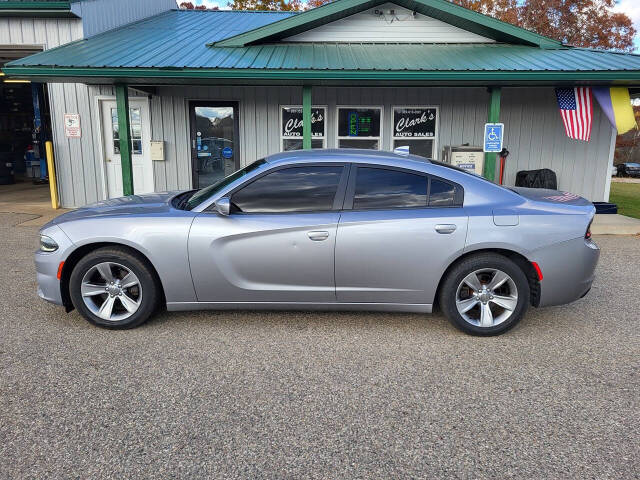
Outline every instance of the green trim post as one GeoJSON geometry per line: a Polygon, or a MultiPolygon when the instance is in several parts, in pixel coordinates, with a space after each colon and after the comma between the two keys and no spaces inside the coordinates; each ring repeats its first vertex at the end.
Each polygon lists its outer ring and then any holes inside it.
{"type": "MultiPolygon", "coordinates": [[[[490,87],[489,90],[490,98],[487,123],[499,123],[501,99],[501,87],[490,87]]],[[[495,181],[495,174],[497,153],[485,153],[485,159],[484,163],[483,176],[490,181],[495,181]]]]}
{"type": "Polygon", "coordinates": [[[128,92],[128,88],[126,84],[115,84],[119,132],[119,139],[122,175],[123,193],[125,195],[134,195],[132,165],[130,129],[129,109],[128,92]]]}
{"type": "Polygon", "coordinates": [[[303,150],[310,150],[312,147],[312,103],[312,87],[309,85],[304,85],[303,88],[303,136],[303,150]]]}

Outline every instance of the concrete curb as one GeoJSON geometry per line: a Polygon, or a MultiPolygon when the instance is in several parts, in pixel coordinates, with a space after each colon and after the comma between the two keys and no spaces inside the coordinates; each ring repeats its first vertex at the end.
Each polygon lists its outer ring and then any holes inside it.
{"type": "Polygon", "coordinates": [[[592,234],[597,235],[636,235],[640,234],[640,219],[633,218],[617,214],[596,214],[591,229],[592,234]]]}

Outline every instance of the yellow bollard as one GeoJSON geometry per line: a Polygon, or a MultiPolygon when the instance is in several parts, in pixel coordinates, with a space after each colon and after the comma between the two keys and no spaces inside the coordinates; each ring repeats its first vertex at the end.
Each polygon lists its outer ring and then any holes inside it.
{"type": "Polygon", "coordinates": [[[58,200],[58,195],[54,161],[52,141],[46,141],[45,143],[47,164],[48,170],[49,181],[52,209],[59,209],[58,200]]]}

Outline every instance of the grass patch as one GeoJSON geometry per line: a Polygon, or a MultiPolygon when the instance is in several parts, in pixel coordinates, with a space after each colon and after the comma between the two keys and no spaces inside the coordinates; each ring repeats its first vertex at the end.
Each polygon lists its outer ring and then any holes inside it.
{"type": "Polygon", "coordinates": [[[629,217],[640,218],[640,183],[632,183],[612,182],[611,185],[610,199],[609,201],[618,205],[618,213],[629,217]]]}

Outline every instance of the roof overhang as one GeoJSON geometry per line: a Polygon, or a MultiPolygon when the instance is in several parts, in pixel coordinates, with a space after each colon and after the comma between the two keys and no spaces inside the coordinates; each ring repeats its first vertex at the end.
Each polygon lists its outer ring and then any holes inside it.
{"type": "Polygon", "coordinates": [[[426,85],[510,85],[514,86],[545,85],[640,85],[640,71],[480,71],[412,71],[320,70],[246,69],[132,68],[85,68],[39,67],[6,67],[1,70],[13,78],[45,82],[98,84],[124,83],[150,85],[189,84],[222,84],[265,85],[302,84],[325,85],[408,85],[415,84],[426,85]]]}
{"type": "Polygon", "coordinates": [[[10,1],[0,1],[0,17],[52,17],[61,18],[68,17],[79,18],[71,10],[70,1],[10,1]]]}

